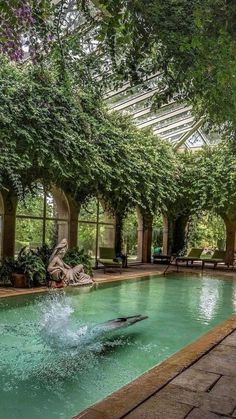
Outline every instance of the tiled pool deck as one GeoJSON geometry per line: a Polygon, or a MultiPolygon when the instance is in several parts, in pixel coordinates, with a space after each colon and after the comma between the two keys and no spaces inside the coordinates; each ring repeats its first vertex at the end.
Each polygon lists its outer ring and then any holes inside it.
{"type": "Polygon", "coordinates": [[[196,419],[235,418],[236,416],[236,314],[228,320],[166,360],[105,399],[78,415],[73,419],[116,419],[120,418],[135,419],[145,418],[150,419],[196,419]]]}
{"type": "MultiPolygon", "coordinates": [[[[77,419],[117,419],[121,418],[134,419],[144,418],[149,419],[195,419],[236,418],[236,314],[193,343],[187,346],[180,351],[119,390],[75,417],[77,419]]],[[[124,269],[121,275],[117,272],[104,274],[99,270],[95,271],[94,277],[96,282],[101,283],[140,277],[146,275],[161,274],[167,266],[161,265],[142,264],[124,269]]],[[[46,287],[33,289],[0,288],[0,297],[5,297],[47,291],[46,287]]],[[[236,276],[236,272],[222,268],[221,270],[205,269],[204,273],[211,275],[236,276]]],[[[201,274],[201,270],[197,268],[187,268],[181,267],[180,272],[193,272],[201,274]]],[[[177,271],[175,266],[170,266],[169,272],[177,271]]]]}

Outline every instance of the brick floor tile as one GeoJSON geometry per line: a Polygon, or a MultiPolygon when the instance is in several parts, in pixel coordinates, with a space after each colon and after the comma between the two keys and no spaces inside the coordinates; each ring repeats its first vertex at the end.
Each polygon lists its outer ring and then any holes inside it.
{"type": "Polygon", "coordinates": [[[208,389],[213,383],[217,381],[220,376],[219,374],[211,373],[212,372],[203,371],[195,369],[192,367],[190,367],[174,379],[171,383],[190,390],[199,391],[207,391],[208,389]]]}
{"type": "Polygon", "coordinates": [[[230,357],[217,356],[209,354],[207,354],[194,364],[194,368],[197,369],[205,371],[211,372],[222,375],[232,376],[236,377],[235,359],[231,359],[230,357]]]}
{"type": "Polygon", "coordinates": [[[127,415],[125,418],[130,419],[184,419],[189,412],[192,408],[191,406],[180,403],[176,403],[175,401],[166,400],[165,398],[156,398],[153,396],[147,401],[127,415]]]}
{"type": "Polygon", "coordinates": [[[198,392],[189,390],[179,387],[175,385],[170,384],[165,387],[155,396],[156,400],[161,397],[179,403],[187,404],[188,405],[201,408],[207,411],[211,411],[217,414],[226,415],[231,414],[236,406],[235,400],[229,397],[221,396],[219,397],[213,394],[204,392],[198,392]]]}
{"type": "Polygon", "coordinates": [[[230,377],[224,376],[219,379],[219,380],[211,390],[210,393],[211,394],[218,397],[225,396],[225,397],[229,397],[234,400],[235,400],[235,408],[236,406],[236,377],[230,377]]]}
{"type": "Polygon", "coordinates": [[[223,340],[222,344],[236,346],[236,333],[235,331],[223,340]]]}
{"type": "Polygon", "coordinates": [[[224,415],[230,415],[234,411],[235,405],[235,400],[232,399],[228,397],[217,397],[210,393],[202,393],[202,399],[199,407],[204,410],[208,410],[217,414],[224,415]]]}
{"type": "Polygon", "coordinates": [[[198,407],[200,404],[202,396],[202,393],[192,391],[172,384],[172,382],[166,386],[161,390],[159,392],[156,396],[164,397],[165,399],[172,400],[178,402],[179,402],[193,406],[198,407]]]}
{"type": "Polygon", "coordinates": [[[220,416],[212,412],[204,410],[198,408],[194,408],[187,416],[186,419],[220,419],[229,418],[228,416],[224,416],[220,415],[220,416]]]}
{"type": "Polygon", "coordinates": [[[233,418],[236,418],[236,409],[235,409],[232,415],[233,418]]]}
{"type": "Polygon", "coordinates": [[[224,344],[225,342],[224,340],[223,343],[219,345],[218,345],[211,351],[211,355],[215,356],[219,356],[228,357],[232,358],[236,360],[236,347],[231,345],[228,345],[224,344]]]}

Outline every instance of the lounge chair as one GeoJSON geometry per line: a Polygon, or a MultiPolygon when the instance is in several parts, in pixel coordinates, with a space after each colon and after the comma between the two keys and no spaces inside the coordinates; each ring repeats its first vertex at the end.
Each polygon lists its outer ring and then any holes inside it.
{"type": "Polygon", "coordinates": [[[203,248],[192,248],[188,254],[186,255],[188,256],[182,256],[176,257],[175,261],[177,266],[178,266],[178,262],[186,262],[187,267],[188,266],[188,262],[191,262],[192,265],[194,261],[200,261],[202,260],[200,257],[203,251],[203,248]]]}
{"type": "Polygon", "coordinates": [[[223,263],[227,265],[229,268],[229,264],[226,264],[225,261],[226,251],[219,250],[215,250],[212,256],[211,257],[202,259],[202,269],[204,269],[205,263],[210,263],[214,265],[214,269],[216,268],[218,263],[223,263]]]}
{"type": "Polygon", "coordinates": [[[115,252],[115,248],[101,247],[99,249],[100,258],[99,256],[98,262],[102,264],[104,267],[104,273],[106,273],[106,269],[109,268],[119,268],[120,270],[120,274],[122,271],[122,260],[121,258],[117,258],[115,252]]]}
{"type": "Polygon", "coordinates": [[[153,263],[157,263],[162,264],[170,263],[171,257],[171,255],[166,255],[154,252],[153,255],[153,263]]]}

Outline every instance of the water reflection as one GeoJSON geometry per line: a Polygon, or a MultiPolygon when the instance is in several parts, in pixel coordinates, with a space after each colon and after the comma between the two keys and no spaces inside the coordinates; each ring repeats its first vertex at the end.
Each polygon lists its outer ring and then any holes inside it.
{"type": "Polygon", "coordinates": [[[201,282],[202,285],[201,290],[199,305],[199,311],[201,318],[205,320],[208,323],[215,315],[216,310],[219,304],[219,300],[222,296],[223,282],[219,280],[210,280],[206,278],[203,278],[201,282]]]}
{"type": "Polygon", "coordinates": [[[42,296],[13,299],[1,303],[0,328],[0,401],[2,417],[12,419],[19,417],[26,419],[54,419],[71,417],[149,369],[197,338],[222,321],[228,318],[236,307],[236,282],[204,277],[171,274],[166,277],[157,276],[150,279],[115,283],[82,291],[73,289],[42,296]],[[148,319],[129,328],[122,330],[116,335],[102,338],[89,335],[86,341],[83,326],[93,326],[109,319],[139,313],[149,315],[148,319]],[[76,346],[67,344],[75,339],[76,346]],[[69,318],[69,329],[66,327],[69,318]]]}

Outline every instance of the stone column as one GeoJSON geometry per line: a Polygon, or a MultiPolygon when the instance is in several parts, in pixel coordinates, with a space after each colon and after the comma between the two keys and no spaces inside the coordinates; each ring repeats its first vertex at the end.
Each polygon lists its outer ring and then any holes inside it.
{"type": "Polygon", "coordinates": [[[188,227],[189,215],[182,215],[177,218],[176,218],[174,222],[173,237],[172,249],[172,253],[177,254],[182,250],[183,250],[186,244],[188,227]]]}
{"type": "Polygon", "coordinates": [[[224,222],[225,220],[226,230],[226,257],[225,261],[230,264],[232,264],[234,260],[234,254],[236,251],[236,216],[235,218],[233,217],[223,216],[224,222]]]}
{"type": "Polygon", "coordinates": [[[143,257],[143,233],[144,229],[143,220],[143,216],[139,208],[137,208],[138,225],[137,232],[137,242],[138,240],[137,247],[137,259],[138,261],[142,261],[143,257]]]}
{"type": "Polygon", "coordinates": [[[101,246],[114,249],[115,243],[115,218],[105,209],[105,205],[103,206],[104,212],[104,217],[102,221],[101,222],[101,228],[105,230],[104,231],[103,240],[101,240],[101,234],[99,229],[99,246],[101,246]],[[103,222],[108,224],[102,224],[103,222]]]}
{"type": "Polygon", "coordinates": [[[142,256],[142,262],[145,263],[149,263],[151,262],[151,258],[152,238],[152,232],[153,216],[150,214],[144,214],[143,217],[143,237],[142,256]]]}
{"type": "Polygon", "coordinates": [[[4,209],[3,222],[3,230],[2,253],[2,258],[9,257],[13,257],[15,250],[15,239],[16,219],[17,197],[14,193],[9,191],[3,190],[2,195],[4,209]]]}
{"type": "Polygon", "coordinates": [[[163,252],[162,250],[163,255],[169,255],[171,252],[171,244],[172,240],[171,240],[173,232],[173,225],[171,221],[167,216],[168,215],[163,215],[163,252]]]}
{"type": "Polygon", "coordinates": [[[77,246],[78,242],[78,219],[81,206],[81,204],[75,201],[75,200],[71,195],[67,194],[66,193],[67,202],[68,200],[69,213],[68,234],[68,244],[69,248],[72,248],[77,246]]]}
{"type": "Polygon", "coordinates": [[[116,254],[120,254],[122,251],[122,244],[123,226],[123,219],[122,215],[118,214],[116,214],[115,217],[115,250],[116,254]]]}

